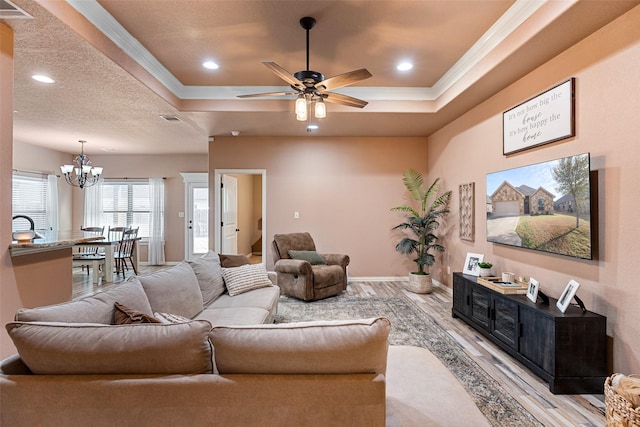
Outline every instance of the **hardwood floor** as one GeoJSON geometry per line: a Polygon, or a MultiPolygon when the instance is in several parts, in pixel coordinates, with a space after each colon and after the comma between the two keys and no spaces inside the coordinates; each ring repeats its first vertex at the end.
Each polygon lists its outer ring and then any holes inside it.
{"type": "MultiPolygon", "coordinates": [[[[419,295],[403,290],[401,282],[389,281],[371,282],[351,281],[346,291],[349,295],[364,297],[394,296],[403,293],[413,300],[432,320],[436,322],[457,340],[471,358],[500,384],[525,408],[546,426],[603,426],[605,422],[605,412],[604,395],[553,395],[548,389],[548,384],[537,377],[521,364],[513,359],[492,343],[484,338],[462,321],[451,317],[452,295],[450,289],[436,286],[431,294],[419,295]]],[[[114,284],[104,285],[93,285],[90,276],[78,269],[74,273],[73,299],[84,297],[116,286],[132,274],[132,270],[124,277],[117,275],[114,284]]],[[[140,274],[147,274],[164,267],[140,266],[140,274]]]]}

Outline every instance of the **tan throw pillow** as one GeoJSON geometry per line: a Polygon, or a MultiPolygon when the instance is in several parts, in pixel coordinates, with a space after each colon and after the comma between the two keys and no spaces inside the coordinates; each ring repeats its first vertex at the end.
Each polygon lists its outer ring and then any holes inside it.
{"type": "Polygon", "coordinates": [[[210,335],[211,341],[215,349],[216,366],[220,374],[333,374],[386,373],[388,338],[391,326],[387,318],[371,318],[369,319],[334,321],[322,321],[246,326],[221,326],[213,328],[210,335]]]}
{"type": "Polygon", "coordinates": [[[187,261],[193,270],[197,278],[202,295],[204,306],[207,306],[215,300],[225,292],[222,268],[218,254],[210,250],[208,253],[199,258],[187,261]]]}
{"type": "Polygon", "coordinates": [[[232,268],[237,267],[251,263],[247,256],[243,255],[230,255],[220,254],[219,256],[221,264],[223,268],[232,268]]]}
{"type": "Polygon", "coordinates": [[[185,261],[179,264],[167,269],[160,270],[152,274],[141,276],[137,276],[141,283],[147,296],[153,312],[164,312],[177,314],[185,317],[192,318],[203,310],[203,298],[197,278],[192,268],[185,261]]]}
{"type": "Polygon", "coordinates": [[[14,322],[7,324],[6,328],[23,361],[34,374],[64,375],[115,374],[191,374],[214,373],[213,350],[208,336],[212,325],[206,321],[193,321],[188,323],[171,324],[110,325],[78,323],[39,323],[14,322]]]}
{"type": "Polygon", "coordinates": [[[226,286],[230,296],[235,296],[252,290],[273,285],[269,279],[266,269],[263,264],[248,264],[239,267],[231,268],[223,268],[223,273],[226,286]]]}
{"type": "Polygon", "coordinates": [[[114,313],[114,325],[130,324],[153,323],[162,323],[161,321],[153,317],[146,314],[129,308],[117,302],[114,303],[115,308],[114,313]]]}
{"type": "Polygon", "coordinates": [[[163,313],[155,312],[153,316],[161,322],[159,323],[169,324],[186,323],[192,321],[192,319],[177,315],[169,313],[163,313]]]}

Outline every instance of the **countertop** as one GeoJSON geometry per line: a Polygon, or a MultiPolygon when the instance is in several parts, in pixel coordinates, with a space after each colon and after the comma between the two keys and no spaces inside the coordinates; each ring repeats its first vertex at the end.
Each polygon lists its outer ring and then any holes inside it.
{"type": "Polygon", "coordinates": [[[13,241],[9,246],[12,256],[23,255],[45,251],[55,250],[67,248],[73,246],[78,243],[100,240],[105,238],[102,236],[96,236],[89,233],[75,231],[61,231],[55,232],[51,231],[43,233],[39,232],[44,237],[32,240],[31,242],[21,242],[13,241]]]}

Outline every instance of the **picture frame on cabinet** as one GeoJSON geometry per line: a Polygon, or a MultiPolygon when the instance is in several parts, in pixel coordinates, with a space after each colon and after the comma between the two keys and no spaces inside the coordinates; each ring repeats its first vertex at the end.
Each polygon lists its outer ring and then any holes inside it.
{"type": "Polygon", "coordinates": [[[571,279],[565,288],[563,292],[558,300],[556,304],[557,308],[564,314],[570,304],[576,293],[580,285],[577,281],[571,279]]]}
{"type": "Polygon", "coordinates": [[[479,268],[478,263],[482,262],[484,256],[483,254],[467,253],[465,263],[463,269],[463,274],[471,275],[475,276],[479,276],[479,268]]]}
{"type": "Polygon", "coordinates": [[[537,300],[539,289],[539,282],[535,279],[531,277],[529,281],[529,286],[526,294],[528,299],[535,303],[537,302],[537,300]]]}

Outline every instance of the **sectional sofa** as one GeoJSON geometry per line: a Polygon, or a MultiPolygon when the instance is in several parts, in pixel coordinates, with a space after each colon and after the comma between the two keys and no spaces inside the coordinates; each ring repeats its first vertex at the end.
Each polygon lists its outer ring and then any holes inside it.
{"type": "Polygon", "coordinates": [[[337,322],[273,323],[280,291],[262,265],[242,265],[223,269],[217,254],[211,252],[204,257],[144,276],[137,276],[116,287],[84,299],[52,306],[17,310],[15,321],[5,326],[19,353],[0,363],[0,425],[57,425],[72,426],[101,425],[178,426],[220,425],[231,426],[271,425],[286,426],[324,426],[328,425],[381,426],[385,424],[385,381],[390,323],[385,317],[337,322]]]}

